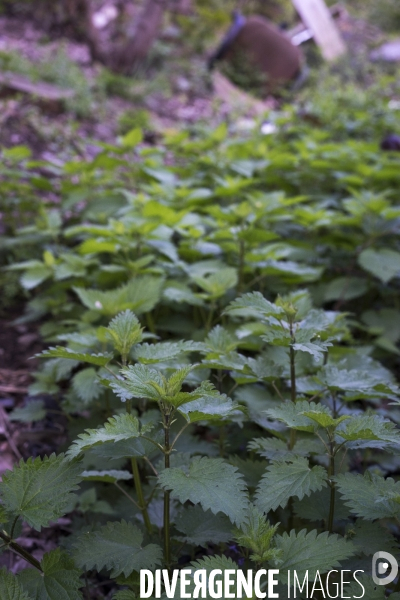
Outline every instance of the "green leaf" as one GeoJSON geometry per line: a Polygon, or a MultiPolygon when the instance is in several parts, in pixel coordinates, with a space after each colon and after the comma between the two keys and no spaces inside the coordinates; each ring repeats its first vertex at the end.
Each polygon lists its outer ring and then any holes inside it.
{"type": "Polygon", "coordinates": [[[317,466],[310,468],[307,458],[298,457],[286,462],[278,462],[274,463],[267,468],[267,473],[263,476],[256,492],[256,504],[260,510],[267,513],[271,510],[276,510],[278,506],[285,507],[290,497],[295,496],[301,500],[304,496],[308,495],[312,492],[317,491],[326,485],[327,475],[326,471],[323,467],[317,466]]]}
{"type": "Polygon", "coordinates": [[[192,280],[212,299],[217,299],[221,297],[230,289],[237,285],[238,278],[236,269],[229,267],[220,269],[217,273],[211,273],[206,276],[196,276],[192,274],[192,280]]]}
{"type": "Polygon", "coordinates": [[[97,471],[94,470],[90,471],[85,471],[81,473],[82,479],[88,481],[95,481],[109,483],[115,483],[122,480],[125,481],[132,479],[132,475],[129,471],[121,470],[115,470],[97,471]]]}
{"type": "Polygon", "coordinates": [[[23,407],[19,407],[13,410],[8,416],[10,421],[17,421],[27,423],[39,421],[45,418],[46,412],[43,400],[31,400],[23,407]]]}
{"type": "Polygon", "coordinates": [[[38,265],[30,268],[21,276],[20,282],[23,287],[28,290],[33,289],[52,276],[53,272],[53,269],[38,261],[38,265]]]}
{"type": "Polygon", "coordinates": [[[243,480],[237,469],[221,459],[216,459],[204,457],[194,457],[189,469],[175,468],[166,469],[159,476],[159,482],[162,488],[171,491],[171,496],[183,503],[189,500],[194,504],[200,504],[205,511],[209,509],[215,514],[221,512],[229,517],[232,522],[238,524],[242,522],[248,501],[243,480]]]}
{"type": "Polygon", "coordinates": [[[313,432],[317,427],[314,421],[307,417],[305,413],[309,412],[330,414],[329,408],[312,402],[304,401],[299,401],[295,403],[287,401],[275,408],[271,408],[265,411],[268,417],[284,422],[289,427],[302,431],[309,432],[313,432]]]}
{"type": "Polygon", "coordinates": [[[352,447],[365,447],[369,446],[382,448],[389,444],[398,445],[400,441],[400,432],[394,423],[377,415],[371,415],[366,414],[358,416],[354,416],[347,420],[344,427],[336,431],[337,435],[346,440],[352,442],[360,442],[352,447]],[[370,441],[374,442],[371,444],[367,443],[370,441]]]}
{"type": "Polygon", "coordinates": [[[15,575],[3,567],[0,571],[0,596],[1,600],[32,600],[28,595],[28,594],[22,587],[19,581],[15,575]]]}
{"type": "Polygon", "coordinates": [[[38,600],[81,600],[83,597],[79,590],[84,586],[84,582],[80,578],[80,571],[75,567],[74,562],[67,554],[59,549],[53,551],[45,554],[41,562],[43,573],[35,569],[27,569],[19,573],[18,578],[22,585],[33,599],[38,600]]]}
{"type": "MultiPolygon", "coordinates": [[[[385,600],[386,597],[385,592],[385,586],[377,586],[369,575],[361,573],[357,574],[358,583],[353,579],[349,585],[344,587],[344,597],[353,598],[360,597],[370,600],[385,600]],[[359,587],[361,583],[363,587],[359,587]]],[[[388,596],[390,599],[395,600],[396,594],[388,596]]]]}
{"type": "Polygon", "coordinates": [[[183,354],[195,351],[197,349],[195,343],[190,341],[182,342],[166,342],[151,344],[141,344],[134,349],[133,354],[134,359],[142,363],[147,364],[174,360],[183,354]]]}
{"type": "Polygon", "coordinates": [[[340,277],[332,280],[326,285],[324,285],[323,294],[325,302],[330,302],[336,300],[348,301],[359,297],[365,294],[368,289],[368,284],[365,279],[356,277],[340,277]]]}
{"type": "Polygon", "coordinates": [[[72,458],[78,456],[81,452],[105,443],[115,443],[124,440],[128,440],[132,438],[138,438],[140,435],[140,424],[137,418],[127,413],[109,418],[102,428],[96,429],[87,429],[85,433],[79,434],[78,439],[73,442],[67,453],[68,458],[72,458]]]}
{"type": "Polygon", "coordinates": [[[219,325],[216,325],[209,333],[204,342],[205,350],[208,353],[222,354],[226,354],[237,349],[239,342],[234,336],[225,329],[219,325]]]}
{"type": "MultiPolygon", "coordinates": [[[[309,496],[305,497],[301,500],[295,500],[293,504],[293,508],[296,515],[303,519],[314,522],[319,521],[327,522],[328,518],[330,502],[330,497],[331,487],[324,487],[320,491],[314,492],[309,496]]],[[[347,520],[349,517],[349,510],[344,504],[339,494],[336,494],[335,507],[335,511],[334,516],[336,521],[347,520]]]]}
{"type": "Polygon", "coordinates": [[[298,439],[295,444],[292,450],[289,450],[286,442],[280,439],[270,437],[268,438],[256,438],[248,443],[248,450],[257,452],[259,455],[274,461],[291,459],[294,456],[308,456],[311,454],[319,454],[323,453],[323,446],[319,440],[311,437],[304,439],[298,439]]]}
{"type": "Polygon", "coordinates": [[[308,532],[304,529],[298,533],[293,530],[288,535],[285,531],[282,536],[277,535],[275,539],[276,544],[276,548],[282,552],[281,559],[279,562],[280,578],[286,583],[288,579],[288,570],[296,570],[298,577],[303,579],[308,570],[309,579],[313,579],[317,571],[324,573],[330,570],[341,566],[339,561],[345,560],[354,554],[355,549],[351,543],[335,534],[331,535],[326,532],[318,534],[316,530],[308,532]]]}
{"type": "Polygon", "coordinates": [[[67,348],[60,346],[56,347],[52,347],[35,356],[42,358],[59,358],[70,359],[95,365],[100,366],[104,366],[108,364],[113,357],[113,354],[91,354],[76,352],[67,348]]]}
{"type": "Polygon", "coordinates": [[[390,534],[388,530],[383,527],[377,522],[371,522],[360,519],[358,519],[354,526],[349,527],[348,535],[352,534],[351,540],[355,547],[357,548],[358,554],[363,554],[369,556],[383,549],[395,555],[395,556],[399,554],[398,544],[395,538],[390,534]]]}
{"type": "Polygon", "coordinates": [[[72,386],[74,391],[78,398],[82,400],[85,405],[99,398],[103,391],[103,389],[98,382],[98,372],[93,368],[87,368],[76,373],[72,379],[72,386]]]}
{"type": "Polygon", "coordinates": [[[241,296],[241,297],[233,301],[225,310],[225,312],[233,315],[250,317],[264,319],[284,314],[284,310],[272,303],[266,300],[260,292],[253,292],[241,296]]]}
{"type": "Polygon", "coordinates": [[[133,148],[139,144],[143,141],[143,134],[141,128],[137,127],[128,132],[125,136],[122,137],[121,142],[123,146],[129,148],[133,148]]]}
{"type": "Polygon", "coordinates": [[[191,506],[182,511],[175,520],[175,528],[183,535],[177,536],[180,541],[196,546],[201,546],[205,547],[211,542],[215,544],[226,543],[232,539],[232,525],[229,519],[224,515],[220,513],[216,515],[209,510],[205,511],[199,506],[191,506]]]}
{"type": "Polygon", "coordinates": [[[27,523],[38,531],[43,527],[48,526],[50,521],[53,521],[64,515],[70,504],[72,492],[77,489],[77,484],[80,480],[81,464],[77,461],[68,461],[63,454],[57,456],[53,454],[49,457],[29,458],[25,463],[22,459],[18,466],[14,467],[13,471],[8,471],[3,475],[3,479],[0,485],[0,492],[5,508],[10,512],[23,518],[27,523]]]}
{"type": "Polygon", "coordinates": [[[73,556],[77,565],[87,570],[95,569],[100,572],[104,567],[111,572],[111,577],[116,577],[122,573],[127,577],[134,571],[140,571],[140,569],[154,569],[156,565],[161,565],[162,551],[158,545],[154,544],[143,545],[143,535],[139,528],[132,523],[123,520],[119,522],[111,522],[81,536],[74,545],[73,556]]]}
{"type": "Polygon", "coordinates": [[[203,395],[199,398],[189,402],[179,407],[179,412],[188,422],[192,423],[204,420],[211,421],[219,421],[231,418],[238,415],[242,412],[243,408],[223,394],[215,394],[211,395],[203,395]]]}
{"type": "Polygon", "coordinates": [[[138,276],[127,284],[116,289],[108,291],[94,290],[88,290],[81,288],[74,287],[73,289],[81,301],[86,307],[103,315],[112,316],[120,312],[128,309],[137,314],[142,314],[148,312],[153,309],[158,302],[161,296],[161,290],[163,283],[163,279],[149,276],[138,276]]]}
{"type": "Polygon", "coordinates": [[[400,276],[400,253],[388,248],[384,248],[379,250],[374,250],[370,248],[363,251],[358,257],[358,263],[362,268],[376,277],[382,282],[386,284],[392,279],[400,276]]]}
{"type": "Polygon", "coordinates": [[[367,520],[371,520],[389,518],[398,516],[400,512],[400,505],[392,498],[400,494],[400,482],[396,482],[391,478],[384,479],[384,478],[367,472],[364,476],[347,473],[336,476],[336,485],[346,504],[354,514],[367,520]]]}
{"type": "Polygon", "coordinates": [[[341,423],[346,420],[350,419],[351,417],[347,415],[339,417],[340,418],[335,419],[327,413],[321,410],[315,410],[313,411],[306,411],[301,414],[303,414],[310,419],[316,422],[320,426],[324,428],[331,428],[331,427],[335,428],[341,423]]]}
{"type": "Polygon", "coordinates": [[[106,330],[106,334],[113,344],[116,351],[120,353],[122,357],[127,357],[132,346],[139,343],[142,339],[142,333],[143,331],[137,318],[130,310],[126,310],[115,317],[110,323],[106,330]]]}

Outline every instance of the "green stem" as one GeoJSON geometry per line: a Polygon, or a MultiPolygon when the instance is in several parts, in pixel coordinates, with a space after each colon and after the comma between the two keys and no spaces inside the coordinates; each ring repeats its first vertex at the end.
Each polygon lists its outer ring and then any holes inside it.
{"type": "Polygon", "coordinates": [[[13,551],[23,558],[34,567],[41,572],[43,572],[40,562],[36,559],[28,552],[17,543],[18,542],[13,541],[11,537],[3,531],[0,531],[0,538],[5,542],[9,549],[13,551]]]}
{"type": "Polygon", "coordinates": [[[151,533],[152,529],[143,492],[138,465],[136,458],[131,458],[132,471],[135,487],[138,499],[138,503],[143,517],[145,526],[148,532],[151,533]]]}
{"type": "MultiPolygon", "coordinates": [[[[293,347],[295,340],[293,332],[293,326],[290,322],[290,333],[291,337],[290,354],[290,374],[291,396],[291,401],[295,404],[297,395],[296,390],[296,382],[295,359],[295,351],[293,347]]],[[[296,430],[291,428],[290,437],[289,448],[292,450],[296,442],[296,430]]]]}
{"type": "Polygon", "coordinates": [[[327,523],[329,533],[333,533],[333,528],[335,505],[335,485],[333,479],[335,472],[335,458],[333,448],[333,444],[331,443],[330,463],[329,468],[329,472],[328,472],[330,483],[331,490],[330,491],[330,503],[328,521],[328,525],[327,523]]]}
{"type": "MultiPolygon", "coordinates": [[[[164,558],[167,569],[170,569],[171,561],[170,534],[170,491],[164,491],[164,517],[163,522],[164,544],[164,558]]],[[[170,443],[169,434],[170,432],[169,415],[165,415],[164,428],[164,442],[165,464],[165,469],[170,468],[170,443]]]]}
{"type": "Polygon", "coordinates": [[[241,294],[243,292],[244,274],[244,265],[245,249],[245,245],[244,240],[241,239],[239,242],[239,256],[238,277],[238,294],[241,294]]]}
{"type": "Polygon", "coordinates": [[[214,314],[215,307],[215,303],[212,303],[210,307],[210,308],[206,324],[205,326],[207,334],[209,332],[212,326],[214,314]]]}

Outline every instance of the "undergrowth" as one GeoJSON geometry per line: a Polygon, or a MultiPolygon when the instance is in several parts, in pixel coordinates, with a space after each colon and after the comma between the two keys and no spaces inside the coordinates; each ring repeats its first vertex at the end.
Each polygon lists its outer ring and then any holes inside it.
{"type": "MultiPolygon", "coordinates": [[[[142,133],[137,127],[89,161],[70,161],[52,169],[52,178],[37,177],[36,166],[24,152],[3,164],[10,213],[31,194],[37,199],[28,222],[10,227],[1,247],[4,254],[29,246],[33,257],[9,266],[30,298],[20,322],[38,321],[46,348],[30,394],[37,397],[9,414],[14,422],[41,422],[47,413],[42,394],[51,394],[68,420],[68,441],[58,454],[21,461],[0,483],[3,551],[11,550],[27,561],[28,568],[17,574],[0,571],[0,590],[15,598],[109,598],[129,600],[139,597],[139,570],[159,567],[199,569],[279,568],[281,598],[289,569],[323,578],[331,569],[365,570],[361,581],[369,600],[398,599],[399,583],[377,587],[371,580],[371,555],[383,549],[398,557],[400,505],[399,470],[399,285],[400,265],[397,155],[379,151],[380,135],[396,126],[395,113],[388,110],[388,99],[397,84],[390,79],[386,87],[354,96],[350,88],[303,98],[302,104],[269,116],[278,130],[272,135],[232,133],[226,123],[195,136],[186,131],[166,133],[158,148],[142,145],[142,133]],[[67,514],[71,520],[70,530],[40,562],[27,542],[30,530],[40,531],[67,514]],[[50,205],[40,194],[41,186],[55,194],[60,202],[50,205]]],[[[345,597],[359,597],[360,588],[348,585],[345,597]]]]}

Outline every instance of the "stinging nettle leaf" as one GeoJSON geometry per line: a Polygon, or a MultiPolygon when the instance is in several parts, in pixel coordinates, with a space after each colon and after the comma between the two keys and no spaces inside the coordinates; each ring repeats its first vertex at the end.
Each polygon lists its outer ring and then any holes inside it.
{"type": "Polygon", "coordinates": [[[121,356],[126,357],[133,345],[138,344],[142,339],[143,330],[140,325],[140,323],[135,314],[131,310],[127,310],[114,317],[106,329],[106,337],[113,343],[115,350],[121,354],[121,356]]]}
{"type": "Polygon", "coordinates": [[[105,568],[111,572],[111,577],[116,577],[122,573],[127,577],[134,571],[139,571],[143,569],[152,569],[161,564],[162,552],[160,546],[153,544],[143,545],[143,535],[139,528],[132,523],[123,520],[119,522],[110,522],[103,526],[80,537],[74,546],[73,555],[75,561],[81,568],[101,570],[105,568]]]}
{"type": "Polygon", "coordinates": [[[308,570],[309,580],[314,578],[317,571],[323,573],[341,566],[339,561],[344,560],[352,556],[355,552],[354,546],[349,542],[334,533],[330,535],[326,532],[318,534],[316,530],[308,532],[304,529],[298,533],[293,530],[288,534],[285,532],[282,536],[278,535],[275,537],[276,548],[282,552],[281,559],[278,564],[281,580],[287,583],[288,575],[288,570],[296,570],[299,577],[303,578],[308,570]]]}
{"type": "Polygon", "coordinates": [[[26,589],[32,598],[36,600],[82,600],[83,596],[79,590],[83,587],[84,583],[80,577],[81,573],[76,567],[73,560],[64,552],[59,549],[57,549],[49,553],[45,554],[41,562],[42,573],[35,569],[27,569],[19,573],[18,578],[24,589],[26,589]]]}
{"type": "Polygon", "coordinates": [[[0,484],[0,492],[5,508],[10,512],[19,516],[35,529],[39,531],[43,527],[49,526],[49,521],[53,521],[64,515],[70,504],[72,493],[77,489],[77,485],[80,480],[81,466],[78,460],[69,461],[63,454],[57,456],[53,454],[49,457],[29,458],[25,463],[22,459],[18,466],[14,467],[13,471],[8,471],[4,473],[2,482],[0,484]]]}
{"type": "Polygon", "coordinates": [[[232,539],[232,531],[233,527],[228,517],[220,513],[216,515],[209,510],[205,512],[199,505],[189,507],[181,512],[175,520],[174,524],[180,535],[178,539],[192,545],[206,547],[209,542],[216,543],[225,543],[232,539]]]}
{"type": "Polygon", "coordinates": [[[272,510],[276,510],[278,506],[285,507],[290,497],[295,496],[301,500],[305,496],[309,496],[312,492],[317,491],[326,486],[327,474],[325,468],[318,466],[310,467],[307,459],[302,457],[296,457],[289,461],[285,462],[276,462],[269,466],[266,473],[262,478],[256,492],[256,504],[259,509],[266,513],[272,510]]]}
{"type": "Polygon", "coordinates": [[[400,495],[400,482],[396,482],[391,478],[384,479],[384,478],[367,472],[364,476],[359,474],[355,475],[350,473],[342,474],[335,477],[336,485],[346,504],[350,509],[352,513],[367,520],[371,520],[397,517],[400,513],[400,504],[393,499],[396,495],[400,495]]]}
{"type": "Polygon", "coordinates": [[[70,349],[60,346],[56,347],[51,347],[43,352],[35,356],[42,358],[61,358],[70,359],[95,365],[100,366],[104,366],[108,364],[113,357],[113,354],[92,354],[76,352],[70,349]]]}
{"type": "Polygon", "coordinates": [[[163,489],[171,490],[171,496],[183,503],[189,500],[194,504],[200,504],[205,511],[209,509],[215,514],[221,512],[229,517],[233,523],[240,524],[243,520],[245,510],[248,504],[248,500],[243,479],[238,470],[221,459],[202,457],[195,457],[192,462],[187,472],[179,468],[168,468],[159,475],[159,483],[163,489]]]}
{"type": "Polygon", "coordinates": [[[33,600],[24,589],[15,575],[4,567],[0,571],[0,598],[3,600],[33,600]]]}
{"type": "Polygon", "coordinates": [[[78,456],[81,452],[105,443],[114,443],[123,440],[128,440],[132,438],[138,438],[140,435],[140,424],[138,419],[132,415],[126,413],[109,418],[102,428],[96,429],[88,429],[85,433],[79,434],[78,439],[73,442],[67,453],[68,458],[72,458],[78,456]]]}

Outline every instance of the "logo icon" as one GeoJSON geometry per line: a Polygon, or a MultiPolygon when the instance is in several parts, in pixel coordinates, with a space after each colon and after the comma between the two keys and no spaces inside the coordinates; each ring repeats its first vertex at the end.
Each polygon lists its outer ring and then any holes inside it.
{"type": "Polygon", "coordinates": [[[388,585],[396,579],[398,572],[398,563],[394,556],[389,553],[383,551],[379,551],[373,555],[372,562],[372,577],[375,584],[382,586],[388,585]]]}

